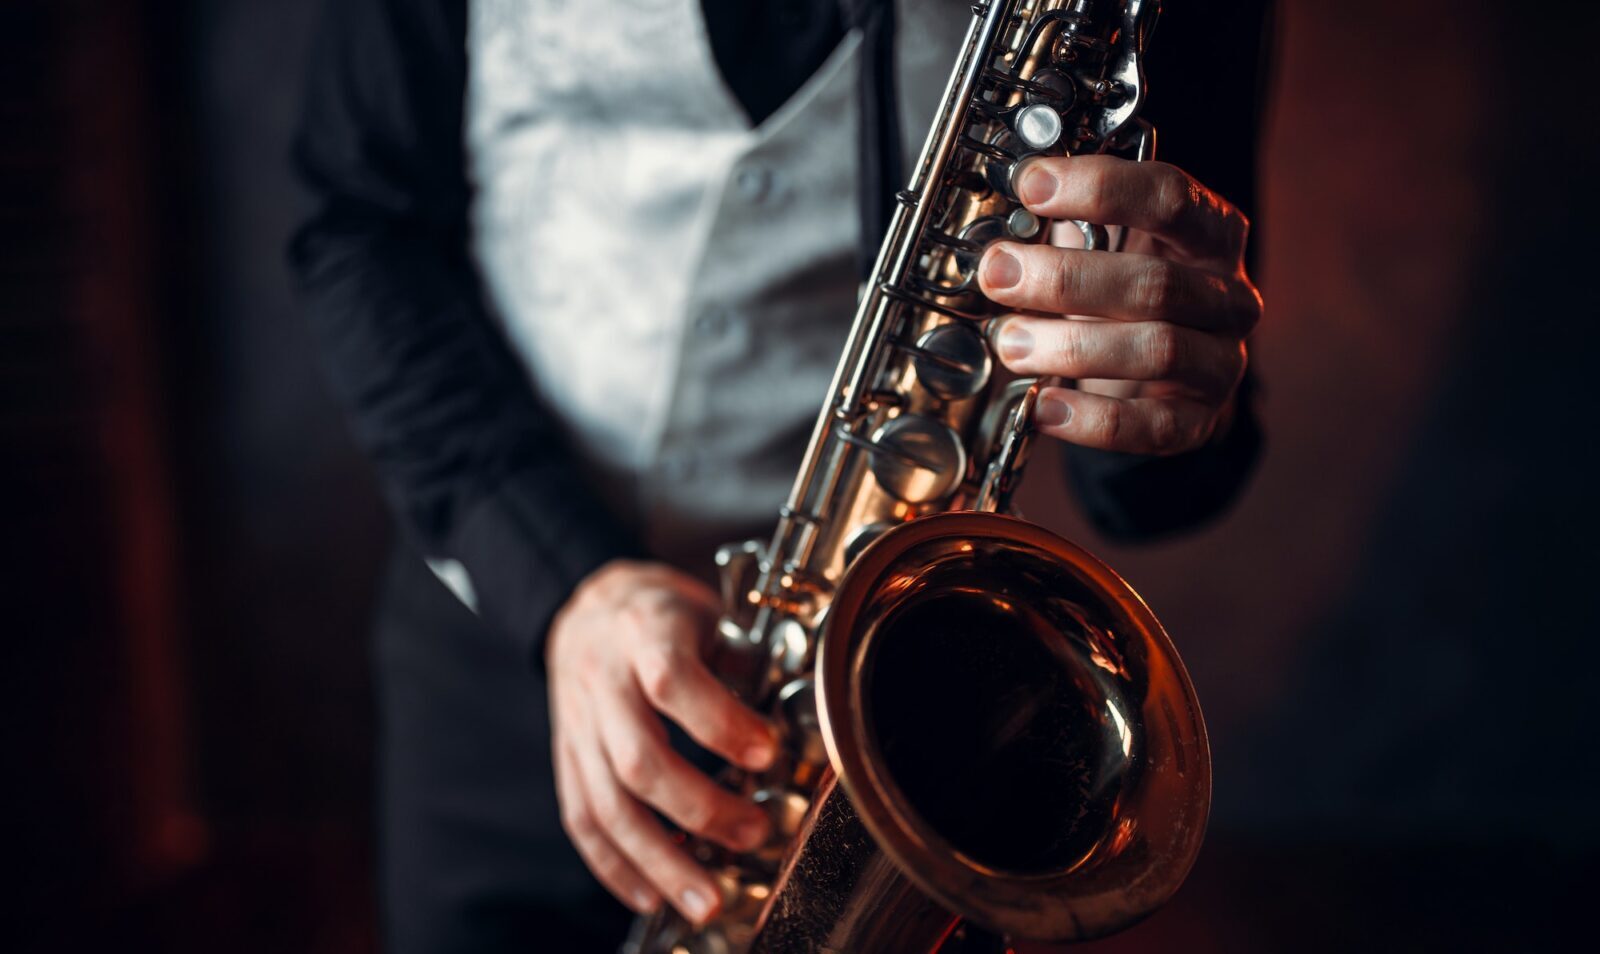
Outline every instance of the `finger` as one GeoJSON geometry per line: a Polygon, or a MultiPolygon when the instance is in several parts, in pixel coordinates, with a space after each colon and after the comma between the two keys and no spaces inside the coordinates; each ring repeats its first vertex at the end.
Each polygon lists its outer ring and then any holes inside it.
{"type": "Polygon", "coordinates": [[[708,670],[698,653],[699,640],[691,616],[665,608],[638,607],[635,640],[632,661],[635,678],[650,705],[684,729],[699,745],[749,770],[759,771],[769,767],[776,753],[776,741],[769,724],[744,704],[708,670]]]}
{"type": "Polygon", "coordinates": [[[716,882],[688,854],[639,801],[625,791],[614,776],[597,738],[592,744],[573,748],[594,821],[617,851],[689,920],[700,924],[714,914],[720,903],[716,882]]]}
{"type": "Polygon", "coordinates": [[[1063,388],[1046,388],[1041,391],[1035,411],[1035,426],[1040,433],[1086,447],[1143,455],[1171,455],[1196,448],[1207,441],[1215,424],[1216,408],[1197,400],[1178,397],[1122,399],[1063,388]]]}
{"type": "Polygon", "coordinates": [[[1138,162],[1110,156],[1044,157],[1030,161],[1017,178],[1017,195],[1028,209],[1046,218],[1083,220],[1104,225],[1119,225],[1146,231],[1193,259],[1224,264],[1229,271],[1237,267],[1248,237],[1249,221],[1236,207],[1175,166],[1159,162],[1138,162]]]}
{"type": "Polygon", "coordinates": [[[664,564],[651,564],[643,579],[660,584],[696,611],[704,612],[713,617],[719,616],[723,609],[720,595],[700,579],[664,564]]]}
{"type": "Polygon", "coordinates": [[[1131,322],[1093,321],[1058,317],[1011,316],[1004,319],[995,334],[996,351],[1007,368],[1019,374],[1033,376],[1051,375],[1075,379],[1092,378],[1141,381],[1179,381],[1205,394],[1225,395],[1231,392],[1242,374],[1245,361],[1243,346],[1237,339],[1226,338],[1163,322],[1131,322]]]}
{"type": "Polygon", "coordinates": [[[684,830],[709,838],[734,850],[751,851],[765,842],[769,832],[768,818],[760,808],[714,782],[671,748],[655,714],[647,707],[636,686],[630,685],[624,690],[613,711],[599,715],[601,740],[616,777],[631,794],[663,813],[684,830]]]}
{"type": "Polygon", "coordinates": [[[1252,330],[1262,314],[1260,297],[1248,281],[1224,276],[1159,256],[1126,253],[1108,254],[1047,246],[1001,242],[989,247],[982,260],[979,277],[982,289],[991,300],[1008,307],[1054,314],[1084,315],[1130,321],[1163,321],[1214,333],[1243,337],[1252,330]]]}
{"type": "Polygon", "coordinates": [[[660,895],[630,862],[626,860],[596,823],[590,801],[574,759],[563,745],[555,759],[555,777],[563,827],[588,868],[609,892],[638,914],[650,914],[660,906],[660,895]]]}

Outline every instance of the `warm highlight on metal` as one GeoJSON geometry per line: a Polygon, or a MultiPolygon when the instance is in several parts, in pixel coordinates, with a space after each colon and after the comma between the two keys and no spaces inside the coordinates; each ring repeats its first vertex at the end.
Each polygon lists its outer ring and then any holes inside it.
{"type": "MultiPolygon", "coordinates": [[[[1204,726],[1189,679],[1161,626],[1133,590],[1095,557],[1041,528],[1004,515],[1027,454],[1039,381],[1008,376],[993,354],[988,327],[997,310],[977,289],[976,267],[988,243],[1045,240],[1051,228],[1020,206],[1012,191],[1018,172],[1034,157],[1105,152],[1148,158],[1155,132],[1136,117],[1144,98],[1143,53],[1158,12],[1154,0],[991,0],[974,6],[974,20],[910,186],[901,198],[799,474],[771,543],[749,542],[719,552],[727,609],[712,659],[721,677],[779,725],[784,751],[768,772],[726,772],[724,782],[770,808],[775,825],[771,843],[747,856],[691,839],[690,848],[723,885],[723,910],[709,925],[691,926],[667,909],[637,923],[627,954],[998,951],[1005,938],[1063,940],[1091,938],[1124,928],[1164,903],[1183,881],[1199,849],[1210,803],[1210,762],[1204,726]]],[[[1089,248],[1112,251],[1105,227],[1075,222],[1089,248]]]]}

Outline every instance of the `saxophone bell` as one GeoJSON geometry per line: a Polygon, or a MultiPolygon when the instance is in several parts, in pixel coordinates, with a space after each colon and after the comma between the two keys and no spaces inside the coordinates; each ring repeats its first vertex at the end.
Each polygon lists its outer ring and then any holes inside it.
{"type": "Polygon", "coordinates": [[[1195,695],[1170,641],[1149,608],[1110,568],[1071,543],[1035,525],[997,514],[962,512],[923,517],[886,534],[861,556],[833,601],[818,661],[818,696],[824,740],[842,786],[866,830],[905,876],[950,911],[1002,934],[1029,939],[1084,940],[1122,930],[1166,902],[1186,877],[1201,845],[1210,793],[1208,743],[1195,695]]]}

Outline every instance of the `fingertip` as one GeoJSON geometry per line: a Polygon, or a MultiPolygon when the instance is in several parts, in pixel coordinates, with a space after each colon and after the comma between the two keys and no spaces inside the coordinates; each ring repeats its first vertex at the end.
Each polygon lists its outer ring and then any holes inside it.
{"type": "Polygon", "coordinates": [[[630,894],[628,903],[637,915],[652,915],[659,909],[660,897],[654,892],[644,888],[637,888],[630,894]]]}
{"type": "Polygon", "coordinates": [[[980,268],[980,282],[986,292],[1011,288],[1020,282],[1022,275],[1022,263],[1006,243],[997,243],[989,248],[983,258],[980,268]]]}
{"type": "Polygon", "coordinates": [[[1073,415],[1073,407],[1065,397],[1065,389],[1054,388],[1042,390],[1035,405],[1033,420],[1036,426],[1042,428],[1058,428],[1063,427],[1070,422],[1073,415]]]}
{"type": "Polygon", "coordinates": [[[761,813],[740,824],[736,830],[735,835],[739,849],[747,851],[752,851],[762,846],[769,838],[771,834],[771,824],[765,813],[761,813]]]}
{"type": "Polygon", "coordinates": [[[749,771],[763,771],[771,767],[777,756],[777,742],[775,734],[770,727],[763,726],[760,737],[746,745],[739,759],[741,765],[749,771]]]}
{"type": "Polygon", "coordinates": [[[703,924],[715,913],[717,905],[714,895],[705,889],[692,887],[681,892],[677,906],[681,913],[697,925],[703,924]]]}
{"type": "Polygon", "coordinates": [[[1028,163],[1016,184],[1015,188],[1017,196],[1025,206],[1036,213],[1055,196],[1059,188],[1060,181],[1044,161],[1028,163]]]}
{"type": "Polygon", "coordinates": [[[991,339],[996,352],[1003,363],[1015,370],[1014,364],[1023,361],[1033,353],[1035,340],[1026,319],[1020,316],[1012,315],[1000,319],[991,331],[991,339]]]}

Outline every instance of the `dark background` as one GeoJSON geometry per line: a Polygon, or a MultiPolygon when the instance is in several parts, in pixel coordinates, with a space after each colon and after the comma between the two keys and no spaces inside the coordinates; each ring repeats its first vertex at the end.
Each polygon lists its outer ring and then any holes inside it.
{"type": "MultiPolygon", "coordinates": [[[[1596,16],[1485,2],[1287,0],[1284,9],[1258,231],[1269,312],[1255,355],[1265,379],[1269,456],[1242,506],[1212,530],[1137,552],[1100,545],[1061,504],[1057,476],[1039,467],[1023,501],[1031,516],[1089,541],[1142,590],[1178,640],[1207,708],[1217,766],[1213,830],[1199,868],[1176,902],[1145,925],[1091,950],[1564,950],[1600,843],[1592,700],[1600,693],[1594,612],[1596,444],[1596,116],[1591,82],[1596,16]]],[[[17,950],[341,952],[373,950],[367,614],[389,530],[366,469],[347,441],[289,294],[280,250],[300,207],[285,156],[317,0],[5,0],[0,10],[0,491],[8,518],[0,612],[4,641],[5,854],[13,883],[0,912],[0,947],[17,950]]]]}

